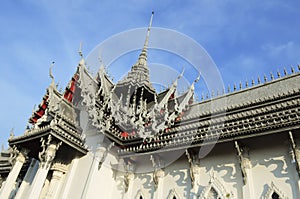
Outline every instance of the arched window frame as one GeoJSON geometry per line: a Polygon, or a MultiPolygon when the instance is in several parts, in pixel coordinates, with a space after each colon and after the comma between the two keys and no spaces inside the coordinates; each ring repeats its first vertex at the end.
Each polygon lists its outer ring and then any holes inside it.
{"type": "Polygon", "coordinates": [[[199,198],[201,199],[205,199],[207,198],[209,193],[212,188],[216,191],[218,195],[218,199],[234,199],[234,198],[233,194],[227,191],[226,190],[220,181],[213,176],[211,176],[211,178],[209,182],[208,186],[205,187],[202,192],[199,198]]]}
{"type": "Polygon", "coordinates": [[[262,199],[272,199],[272,195],[274,192],[278,194],[280,199],[288,199],[288,196],[287,198],[281,190],[280,192],[280,190],[272,181],[270,186],[268,183],[267,187],[268,185],[268,189],[265,195],[262,199]]]}
{"type": "Polygon", "coordinates": [[[170,192],[167,198],[168,199],[172,199],[175,197],[177,198],[175,199],[179,199],[179,197],[175,190],[175,188],[173,188],[170,192]]]}
{"type": "Polygon", "coordinates": [[[145,197],[141,189],[139,189],[135,197],[135,199],[140,199],[141,195],[143,199],[145,199],[145,197]]]}

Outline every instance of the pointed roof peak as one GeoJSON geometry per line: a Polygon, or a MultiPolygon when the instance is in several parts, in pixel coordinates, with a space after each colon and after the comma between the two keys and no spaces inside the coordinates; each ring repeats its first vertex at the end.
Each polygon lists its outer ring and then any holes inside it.
{"type": "Polygon", "coordinates": [[[79,50],[78,51],[79,55],[81,58],[79,62],[79,65],[77,66],[81,66],[84,67],[85,66],[85,62],[82,51],[82,42],[80,42],[79,50]]]}
{"type": "Polygon", "coordinates": [[[154,12],[152,10],[152,13],[147,31],[145,42],[141,52],[136,63],[132,66],[131,70],[124,79],[118,82],[116,85],[121,87],[123,85],[133,84],[139,86],[139,87],[143,86],[143,85],[147,87],[151,93],[154,93],[155,91],[150,81],[149,69],[147,63],[147,52],[149,37],[153,19],[154,12]]]}
{"type": "Polygon", "coordinates": [[[154,11],[152,11],[152,13],[150,19],[149,25],[147,31],[146,37],[142,51],[140,55],[139,56],[138,63],[141,63],[142,64],[146,62],[147,60],[147,52],[149,40],[150,32],[151,26],[152,28],[152,24],[154,13],[154,11]]]}

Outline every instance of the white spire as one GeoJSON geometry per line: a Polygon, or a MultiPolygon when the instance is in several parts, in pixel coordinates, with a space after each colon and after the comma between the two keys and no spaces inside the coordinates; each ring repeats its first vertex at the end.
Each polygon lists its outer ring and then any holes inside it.
{"type": "Polygon", "coordinates": [[[151,93],[154,93],[155,91],[150,81],[149,69],[147,63],[147,54],[148,42],[150,33],[150,29],[151,29],[154,12],[152,12],[152,13],[149,24],[145,41],[144,46],[140,54],[136,63],[132,66],[131,70],[126,77],[117,83],[118,85],[119,86],[127,84],[133,84],[138,86],[139,87],[145,85],[151,93]]]}
{"type": "Polygon", "coordinates": [[[139,62],[141,63],[142,60],[145,61],[147,60],[147,51],[149,39],[150,31],[152,24],[154,13],[154,11],[152,11],[152,12],[149,24],[147,31],[147,33],[145,41],[144,46],[141,53],[139,57],[139,62]]]}

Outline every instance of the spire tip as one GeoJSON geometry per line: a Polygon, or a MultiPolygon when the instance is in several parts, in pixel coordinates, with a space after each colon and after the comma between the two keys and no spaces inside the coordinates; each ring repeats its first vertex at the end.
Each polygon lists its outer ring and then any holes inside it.
{"type": "Polygon", "coordinates": [[[52,73],[52,69],[55,63],[53,60],[52,62],[49,69],[49,75],[52,80],[53,83],[54,81],[54,77],[52,73]]]}
{"type": "Polygon", "coordinates": [[[80,42],[79,51],[78,52],[80,57],[83,58],[82,47],[82,42],[80,42]]]}

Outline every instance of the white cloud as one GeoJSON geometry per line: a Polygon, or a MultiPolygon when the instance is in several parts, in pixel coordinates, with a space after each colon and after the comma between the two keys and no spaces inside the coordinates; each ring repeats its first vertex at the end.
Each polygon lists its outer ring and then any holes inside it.
{"type": "Polygon", "coordinates": [[[299,53],[296,51],[299,47],[292,41],[288,41],[288,42],[281,44],[277,44],[277,45],[272,43],[266,44],[265,43],[262,47],[262,50],[266,51],[269,55],[270,56],[275,58],[279,56],[287,56],[285,55],[291,56],[295,53],[299,53]]]}

